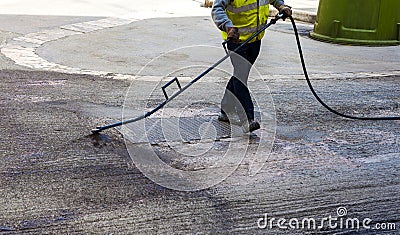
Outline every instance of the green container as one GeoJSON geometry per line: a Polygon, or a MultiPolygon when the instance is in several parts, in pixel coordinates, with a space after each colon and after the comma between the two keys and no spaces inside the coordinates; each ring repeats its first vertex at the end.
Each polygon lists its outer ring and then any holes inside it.
{"type": "Polygon", "coordinates": [[[320,0],[316,22],[314,26],[314,31],[309,34],[313,39],[328,41],[336,43],[372,45],[393,45],[400,44],[400,0],[320,0]]]}

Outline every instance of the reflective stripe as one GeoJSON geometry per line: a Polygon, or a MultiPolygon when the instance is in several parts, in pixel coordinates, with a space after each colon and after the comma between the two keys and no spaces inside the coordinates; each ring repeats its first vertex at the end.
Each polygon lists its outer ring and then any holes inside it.
{"type": "MultiPolygon", "coordinates": [[[[230,3],[225,10],[228,17],[232,22],[235,27],[237,27],[240,35],[239,40],[244,41],[248,39],[252,34],[256,32],[266,24],[268,16],[269,10],[269,5],[272,0],[231,0],[230,3]]],[[[250,43],[263,38],[265,32],[263,32],[249,42],[250,43]]],[[[227,33],[223,31],[222,35],[225,40],[227,39],[227,33]]]]}
{"type": "Polygon", "coordinates": [[[240,34],[252,34],[256,32],[260,29],[266,25],[267,24],[261,24],[261,25],[254,27],[248,27],[238,28],[239,35],[240,34]]]}
{"type": "Polygon", "coordinates": [[[271,0],[256,0],[259,1],[259,5],[257,2],[243,6],[236,8],[231,5],[228,5],[226,9],[227,10],[231,12],[236,14],[252,10],[257,9],[257,6],[261,6],[268,5],[270,1],[271,0]]]}

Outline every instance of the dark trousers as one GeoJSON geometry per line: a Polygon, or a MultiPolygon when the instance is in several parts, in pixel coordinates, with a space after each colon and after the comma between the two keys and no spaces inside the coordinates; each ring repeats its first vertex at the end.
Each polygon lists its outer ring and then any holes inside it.
{"type": "MultiPolygon", "coordinates": [[[[245,45],[233,54],[230,58],[234,69],[233,74],[226,87],[225,93],[221,102],[221,111],[224,113],[232,113],[237,112],[241,120],[245,118],[254,119],[254,107],[247,84],[249,74],[252,66],[256,60],[258,56],[260,51],[261,41],[259,40],[252,43],[249,43],[245,45]]],[[[231,52],[241,44],[235,44],[229,41],[227,45],[231,52]]]]}

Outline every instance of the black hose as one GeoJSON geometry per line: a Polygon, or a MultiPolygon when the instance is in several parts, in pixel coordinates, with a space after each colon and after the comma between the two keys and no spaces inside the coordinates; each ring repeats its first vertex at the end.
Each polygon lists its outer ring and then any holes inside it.
{"type": "Polygon", "coordinates": [[[400,120],[400,116],[388,117],[364,117],[354,116],[346,114],[341,113],[328,106],[318,95],[314,89],[311,83],[306,67],[303,54],[302,48],[300,43],[300,39],[298,33],[298,31],[296,25],[292,16],[288,17],[290,18],[296,38],[298,50],[304,74],[308,85],[311,91],[314,96],[322,106],[324,106],[326,109],[335,114],[345,118],[360,120],[400,120]]]}

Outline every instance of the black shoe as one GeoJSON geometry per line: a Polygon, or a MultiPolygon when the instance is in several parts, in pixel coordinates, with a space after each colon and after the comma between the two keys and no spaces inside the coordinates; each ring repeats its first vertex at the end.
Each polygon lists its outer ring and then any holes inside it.
{"type": "Polygon", "coordinates": [[[225,122],[229,123],[230,121],[228,117],[225,113],[220,112],[219,116],[218,117],[218,121],[225,122]]]}
{"type": "Polygon", "coordinates": [[[252,132],[256,130],[260,129],[260,125],[257,121],[253,120],[249,120],[248,123],[246,122],[243,124],[242,125],[243,132],[246,133],[252,132]]]}

